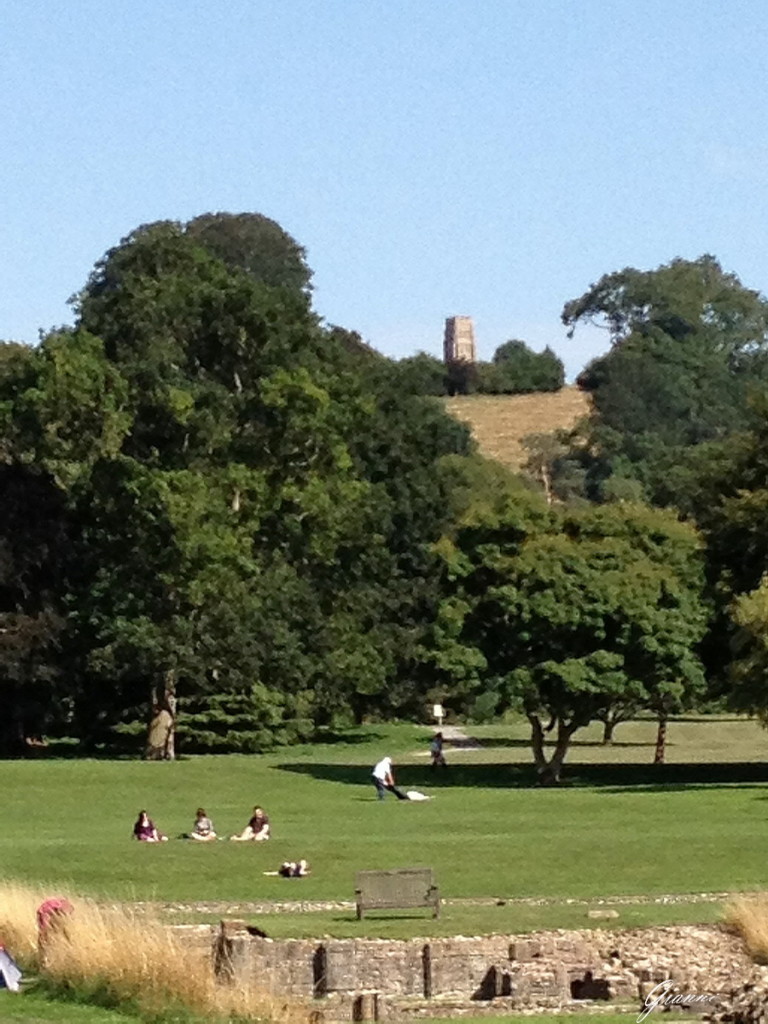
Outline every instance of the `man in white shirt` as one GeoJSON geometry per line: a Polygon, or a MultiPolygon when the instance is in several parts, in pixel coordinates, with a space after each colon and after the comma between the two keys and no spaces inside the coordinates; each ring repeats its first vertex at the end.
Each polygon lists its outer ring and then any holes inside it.
{"type": "Polygon", "coordinates": [[[399,800],[408,800],[407,796],[396,788],[392,768],[392,762],[391,757],[387,756],[382,759],[374,766],[372,775],[373,781],[377,791],[377,796],[379,800],[383,800],[387,791],[392,792],[399,800]]]}

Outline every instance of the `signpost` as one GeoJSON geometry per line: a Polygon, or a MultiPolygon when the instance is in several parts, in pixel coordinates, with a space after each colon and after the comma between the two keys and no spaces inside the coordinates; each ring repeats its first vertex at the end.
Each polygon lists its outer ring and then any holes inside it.
{"type": "Polygon", "coordinates": [[[440,704],[435,704],[433,707],[433,715],[437,721],[438,727],[442,727],[442,723],[444,715],[444,707],[440,704]]]}

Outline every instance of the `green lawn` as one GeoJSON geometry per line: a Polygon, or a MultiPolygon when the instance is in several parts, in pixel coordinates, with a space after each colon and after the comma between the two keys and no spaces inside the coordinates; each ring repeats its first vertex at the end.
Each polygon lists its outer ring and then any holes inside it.
{"type": "MultiPolygon", "coordinates": [[[[570,784],[559,790],[534,789],[524,724],[469,728],[485,744],[480,751],[448,751],[449,770],[433,774],[425,757],[430,730],[413,726],[372,726],[349,737],[349,741],[285,749],[263,756],[199,757],[168,764],[87,760],[2,762],[4,828],[0,834],[0,863],[4,877],[69,886],[79,891],[125,899],[165,901],[352,898],[356,869],[432,865],[444,897],[545,897],[562,901],[623,894],[653,894],[762,889],[767,883],[764,836],[768,814],[768,736],[753,722],[723,718],[672,723],[669,732],[669,765],[652,767],[654,723],[637,721],[619,727],[614,748],[601,747],[597,728],[580,735],[566,773],[570,784]],[[172,842],[155,846],[135,843],[129,836],[138,808],[145,807],[171,837],[189,828],[197,805],[206,807],[221,835],[241,829],[257,801],[270,813],[275,838],[266,844],[172,842]],[[369,780],[371,763],[386,752],[396,757],[399,784],[421,788],[435,798],[426,803],[377,802],[369,780]],[[314,874],[303,881],[264,877],[285,858],[309,858],[314,874]]],[[[450,930],[534,927],[535,920],[586,923],[586,908],[518,908],[445,908],[450,930]]],[[[314,917],[313,929],[353,934],[338,912],[314,917]]],[[[705,921],[713,908],[657,908],[656,920],[672,913],[705,921]]],[[[289,934],[294,926],[286,916],[274,933],[289,934]]],[[[618,924],[630,923],[633,911],[620,909],[618,924]]],[[[368,930],[393,927],[371,923],[368,930]]]]}
{"type": "Polygon", "coordinates": [[[130,1019],[118,1012],[76,1003],[63,1002],[47,998],[41,994],[32,992],[10,993],[0,990],[0,1023],[5,1024],[80,1024],[125,1024],[130,1019]]]}
{"type": "MultiPolygon", "coordinates": [[[[0,1023],[5,1024],[77,1024],[126,1024],[131,1018],[117,1012],[79,1004],[55,1001],[34,993],[11,994],[0,991],[0,1023]]],[[[462,1024],[487,1024],[495,1020],[503,1020],[505,1024],[551,1024],[565,1019],[571,1024],[594,1024],[598,1021],[602,1024],[628,1024],[635,1021],[638,1011],[634,1005],[624,1013],[567,1014],[565,1018],[561,1015],[506,1015],[502,1017],[461,1017],[462,1024]]],[[[450,1020],[430,1019],[430,1024],[455,1024],[455,1018],[450,1020]]],[[[675,1021],[681,1023],[696,1019],[688,1016],[675,1015],[675,1021]]],[[[653,1021],[653,1015],[648,1019],[653,1021]]]]}
{"type": "MultiPolygon", "coordinates": [[[[302,938],[320,936],[351,938],[373,935],[384,938],[436,937],[440,936],[524,933],[541,929],[626,928],[656,925],[673,925],[714,923],[722,917],[722,904],[716,902],[672,905],[647,904],[618,907],[619,917],[611,920],[588,919],[586,906],[563,903],[541,906],[507,904],[502,906],[443,906],[439,920],[433,920],[427,911],[383,911],[366,916],[362,922],[356,921],[354,912],[339,910],[333,911],[260,914],[253,918],[270,938],[302,938]]],[[[189,915],[183,919],[217,924],[222,915],[189,915]]]]}

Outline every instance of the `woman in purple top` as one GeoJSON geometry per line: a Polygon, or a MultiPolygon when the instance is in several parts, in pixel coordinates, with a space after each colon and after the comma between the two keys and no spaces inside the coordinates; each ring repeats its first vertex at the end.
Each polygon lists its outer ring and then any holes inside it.
{"type": "Polygon", "coordinates": [[[167,841],[167,837],[159,832],[145,810],[141,810],[139,814],[133,830],[133,834],[136,839],[143,842],[152,842],[167,841]]]}

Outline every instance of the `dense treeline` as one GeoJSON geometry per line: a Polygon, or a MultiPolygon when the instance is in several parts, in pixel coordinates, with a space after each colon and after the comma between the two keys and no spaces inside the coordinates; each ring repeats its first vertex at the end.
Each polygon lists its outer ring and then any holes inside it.
{"type": "Polygon", "coordinates": [[[606,276],[563,309],[563,321],[572,331],[584,321],[606,328],[611,344],[609,351],[586,367],[578,383],[591,394],[593,414],[575,430],[538,447],[531,460],[532,475],[545,480],[553,496],[567,502],[618,503],[641,501],[673,511],[678,517],[696,525],[704,543],[708,599],[711,610],[701,649],[712,692],[726,695],[732,706],[755,712],[768,705],[768,691],[759,674],[767,630],[760,618],[768,556],[764,535],[768,469],[764,455],[768,429],[768,301],[759,293],[743,286],[735,275],[725,272],[714,257],[708,254],[694,261],[678,259],[653,271],[624,270],[606,276]]]}
{"type": "Polygon", "coordinates": [[[436,358],[424,352],[399,360],[394,369],[402,388],[414,394],[438,396],[480,394],[518,394],[559,390],[564,385],[565,375],[563,363],[548,346],[540,353],[535,352],[523,341],[511,340],[497,347],[491,362],[470,363],[459,361],[447,365],[436,358]]]}
{"type": "MultiPolygon", "coordinates": [[[[707,257],[651,271],[611,274],[563,312],[567,325],[602,317],[611,331],[612,349],[581,378],[593,395],[593,417],[576,432],[539,445],[528,480],[476,456],[465,428],[443,413],[428,356],[394,363],[370,349],[352,330],[323,326],[311,309],[311,275],[302,250],[277,224],[259,215],[219,215],[142,226],[105,255],[74,302],[75,324],[47,335],[37,347],[0,344],[0,623],[1,751],[22,755],[38,737],[74,736],[86,750],[123,748],[161,759],[185,751],[256,751],[369,717],[419,716],[433,699],[480,720],[514,709],[527,714],[541,780],[556,781],[574,731],[597,718],[609,728],[640,708],[665,717],[726,691],[738,707],[759,712],[766,659],[766,506],[765,303],[707,257]]],[[[501,381],[563,381],[560,360],[510,341],[490,364],[501,381]]]]}

